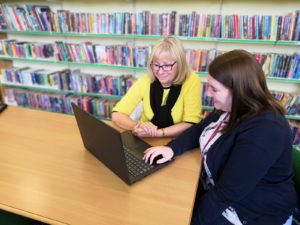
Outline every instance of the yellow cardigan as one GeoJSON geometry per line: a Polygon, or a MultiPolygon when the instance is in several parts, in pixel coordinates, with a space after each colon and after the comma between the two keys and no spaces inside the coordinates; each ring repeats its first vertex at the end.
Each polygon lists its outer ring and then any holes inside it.
{"type": "MultiPolygon", "coordinates": [[[[191,73],[183,84],[181,90],[180,94],[173,108],[171,113],[174,123],[174,124],[182,122],[198,123],[202,119],[201,112],[201,91],[200,78],[195,73],[191,73]]],[[[154,115],[150,103],[150,87],[151,81],[149,75],[144,75],[138,79],[128,91],[117,104],[113,109],[113,111],[121,112],[127,115],[130,115],[141,101],[143,106],[143,112],[140,121],[143,122],[151,121],[154,115]]],[[[168,93],[169,93],[170,89],[164,89],[163,96],[162,105],[165,105],[168,93]]]]}

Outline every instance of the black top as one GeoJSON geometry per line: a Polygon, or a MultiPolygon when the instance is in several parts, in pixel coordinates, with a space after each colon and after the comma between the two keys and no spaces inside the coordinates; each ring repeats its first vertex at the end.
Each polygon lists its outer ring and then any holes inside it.
{"type": "Polygon", "coordinates": [[[150,89],[150,104],[154,115],[151,121],[154,124],[159,128],[164,128],[170,126],[174,124],[173,119],[171,113],[172,109],[176,102],[180,93],[182,85],[173,85],[170,87],[170,91],[167,97],[166,104],[162,106],[163,92],[163,88],[159,81],[156,80],[151,84],[150,89]]]}

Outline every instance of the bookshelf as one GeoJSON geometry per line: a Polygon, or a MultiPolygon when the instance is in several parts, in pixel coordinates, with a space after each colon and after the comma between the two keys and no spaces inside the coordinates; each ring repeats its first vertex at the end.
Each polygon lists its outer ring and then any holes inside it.
{"type": "MultiPolygon", "coordinates": [[[[22,6],[26,4],[33,5],[47,5],[51,8],[52,12],[58,12],[58,10],[68,10],[72,12],[97,13],[106,13],[129,12],[135,14],[147,10],[151,13],[164,14],[176,11],[176,19],[174,33],[178,36],[180,24],[179,17],[183,15],[188,15],[195,11],[197,15],[207,14],[224,16],[235,15],[279,15],[284,16],[296,11],[295,9],[300,10],[300,3],[296,0],[289,0],[287,5],[278,0],[274,1],[267,0],[263,1],[249,1],[223,0],[201,1],[189,0],[184,2],[176,0],[174,1],[166,0],[162,1],[154,0],[150,2],[145,0],[126,1],[116,0],[107,2],[103,1],[89,0],[83,3],[77,0],[66,0],[62,1],[52,0],[45,2],[36,0],[32,2],[11,0],[7,4],[11,6],[15,5],[22,6]]],[[[133,47],[151,46],[161,35],[130,34],[110,33],[82,32],[68,32],[25,30],[18,30],[2,29],[0,32],[1,39],[9,38],[18,40],[19,41],[51,43],[57,41],[77,44],[88,41],[94,44],[113,45],[130,45],[133,47]]],[[[273,53],[281,55],[286,54],[300,54],[300,40],[280,40],[246,39],[236,38],[179,36],[187,49],[197,50],[206,49],[214,49],[222,51],[226,51],[236,48],[243,48],[254,53],[273,53]]],[[[101,74],[111,74],[117,76],[124,73],[137,77],[146,72],[145,67],[126,65],[110,65],[103,63],[92,63],[73,61],[59,61],[58,59],[18,57],[6,55],[0,57],[1,68],[13,66],[20,67],[29,66],[38,69],[43,68],[60,70],[66,68],[71,69],[75,69],[79,68],[85,72],[93,74],[101,72],[101,74]]],[[[41,87],[26,85],[19,85],[3,82],[2,87],[2,93],[5,88],[25,89],[35,92],[43,91],[49,93],[66,95],[70,94],[78,96],[99,97],[109,100],[116,100],[120,99],[121,95],[112,95],[96,93],[90,93],[68,90],[57,90],[45,87],[41,87]]],[[[299,87],[300,79],[293,79],[278,77],[266,77],[271,89],[300,94],[299,87]]],[[[205,83],[207,72],[203,71],[197,72],[205,83]]],[[[300,115],[287,115],[287,118],[293,120],[300,120],[300,115]]],[[[203,106],[204,109],[209,110],[210,106],[203,106]]]]}

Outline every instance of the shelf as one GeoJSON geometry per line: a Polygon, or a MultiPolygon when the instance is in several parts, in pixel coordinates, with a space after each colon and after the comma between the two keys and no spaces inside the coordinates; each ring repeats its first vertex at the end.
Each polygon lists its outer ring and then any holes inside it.
{"type": "Polygon", "coordinates": [[[299,120],[300,122],[300,115],[285,115],[286,118],[290,120],[299,120]]]}
{"type": "Polygon", "coordinates": [[[215,107],[211,106],[202,105],[202,110],[213,110],[214,108],[215,107]]]}
{"type": "Polygon", "coordinates": [[[222,43],[231,43],[246,44],[250,44],[277,45],[290,45],[295,46],[300,45],[300,41],[294,41],[280,40],[276,41],[270,40],[249,39],[237,39],[219,38],[201,37],[187,37],[179,36],[180,41],[181,40],[194,41],[213,42],[222,43]]]}
{"type": "Polygon", "coordinates": [[[66,94],[70,94],[86,96],[99,97],[107,99],[116,100],[120,100],[122,96],[114,95],[103,94],[97,93],[89,93],[72,91],[68,90],[64,90],[56,89],[48,87],[40,86],[32,86],[16,84],[4,83],[2,83],[3,86],[17,88],[28,89],[32,90],[49,92],[53,93],[66,94]]]}
{"type": "Polygon", "coordinates": [[[282,82],[289,83],[300,83],[300,79],[292,79],[288,78],[276,77],[266,77],[267,80],[270,81],[282,82]]]}
{"type": "MultiPolygon", "coordinates": [[[[289,120],[299,120],[300,122],[300,115],[285,115],[285,117],[289,120]]],[[[212,106],[208,106],[202,105],[202,110],[212,110],[215,108],[212,106]]]]}
{"type": "MultiPolygon", "coordinates": [[[[85,63],[77,62],[57,61],[50,60],[44,59],[24,58],[13,57],[7,56],[0,56],[0,60],[13,60],[29,62],[48,63],[50,64],[67,65],[88,66],[91,67],[102,67],[110,69],[124,69],[136,71],[146,71],[147,69],[148,68],[142,67],[137,67],[129,66],[117,65],[99,64],[85,63]]],[[[292,79],[277,77],[266,77],[267,80],[279,82],[294,83],[300,83],[300,79],[292,79]]],[[[208,72],[194,72],[197,74],[202,77],[206,77],[208,74],[208,72]]]]}
{"type": "MultiPolygon", "coordinates": [[[[290,83],[296,83],[296,84],[300,83],[300,79],[293,79],[278,77],[266,77],[266,80],[269,81],[279,82],[290,83]]],[[[208,74],[208,72],[194,72],[197,74],[202,77],[206,77],[208,74]]],[[[207,83],[207,81],[202,81],[202,83],[207,83]]]]}
{"type": "MultiPolygon", "coordinates": [[[[108,38],[143,39],[159,39],[163,36],[157,35],[145,35],[123,34],[110,34],[88,33],[83,33],[61,32],[57,32],[35,31],[29,31],[7,30],[0,30],[0,33],[17,34],[49,36],[60,36],[83,37],[95,37],[108,38]]],[[[275,45],[287,45],[296,46],[300,45],[300,41],[277,40],[277,41],[270,40],[248,39],[232,39],[224,38],[202,37],[192,37],[178,36],[179,40],[190,41],[212,42],[223,43],[231,43],[248,44],[252,44],[275,45]]]]}
{"type": "Polygon", "coordinates": [[[46,63],[62,65],[73,65],[82,66],[97,67],[101,67],[113,69],[124,69],[138,71],[143,71],[147,69],[143,67],[137,67],[120,65],[116,65],[100,64],[85,63],[77,62],[58,61],[56,61],[44,59],[24,58],[13,57],[7,56],[0,56],[0,60],[13,60],[29,62],[33,62],[46,63]]]}
{"type": "Polygon", "coordinates": [[[78,37],[92,37],[111,38],[118,38],[137,39],[159,39],[163,36],[157,35],[152,35],[124,34],[110,34],[90,33],[86,33],[66,32],[57,32],[37,31],[28,31],[8,30],[0,30],[0,33],[17,34],[33,35],[50,36],[59,36],[78,37]]]}
{"type": "MultiPolygon", "coordinates": [[[[48,63],[52,64],[67,65],[89,66],[94,67],[103,67],[113,69],[125,69],[137,71],[146,71],[147,69],[148,68],[142,67],[137,67],[129,66],[117,65],[101,64],[83,63],[77,62],[57,61],[50,60],[44,59],[24,58],[13,57],[7,56],[0,56],[0,60],[13,60],[29,62],[48,63]]],[[[209,73],[205,72],[194,72],[197,74],[204,77],[209,73]]]]}

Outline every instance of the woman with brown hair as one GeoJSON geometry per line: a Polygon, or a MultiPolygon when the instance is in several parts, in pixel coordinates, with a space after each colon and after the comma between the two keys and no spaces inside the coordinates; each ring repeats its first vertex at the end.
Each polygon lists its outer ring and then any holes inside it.
{"type": "Polygon", "coordinates": [[[233,50],[218,57],[210,64],[209,69],[208,82],[209,86],[207,95],[213,98],[215,110],[198,124],[190,128],[166,146],[153,147],[147,150],[144,157],[145,161],[151,163],[159,154],[163,157],[155,163],[162,163],[191,149],[199,148],[202,156],[202,167],[199,185],[191,224],[212,225],[246,224],[257,225],[282,225],[292,213],[296,203],[296,195],[292,178],[293,174],[291,161],[292,145],[291,131],[284,116],[285,111],[270,93],[267,87],[264,74],[261,66],[251,54],[243,50],[233,50]]]}

